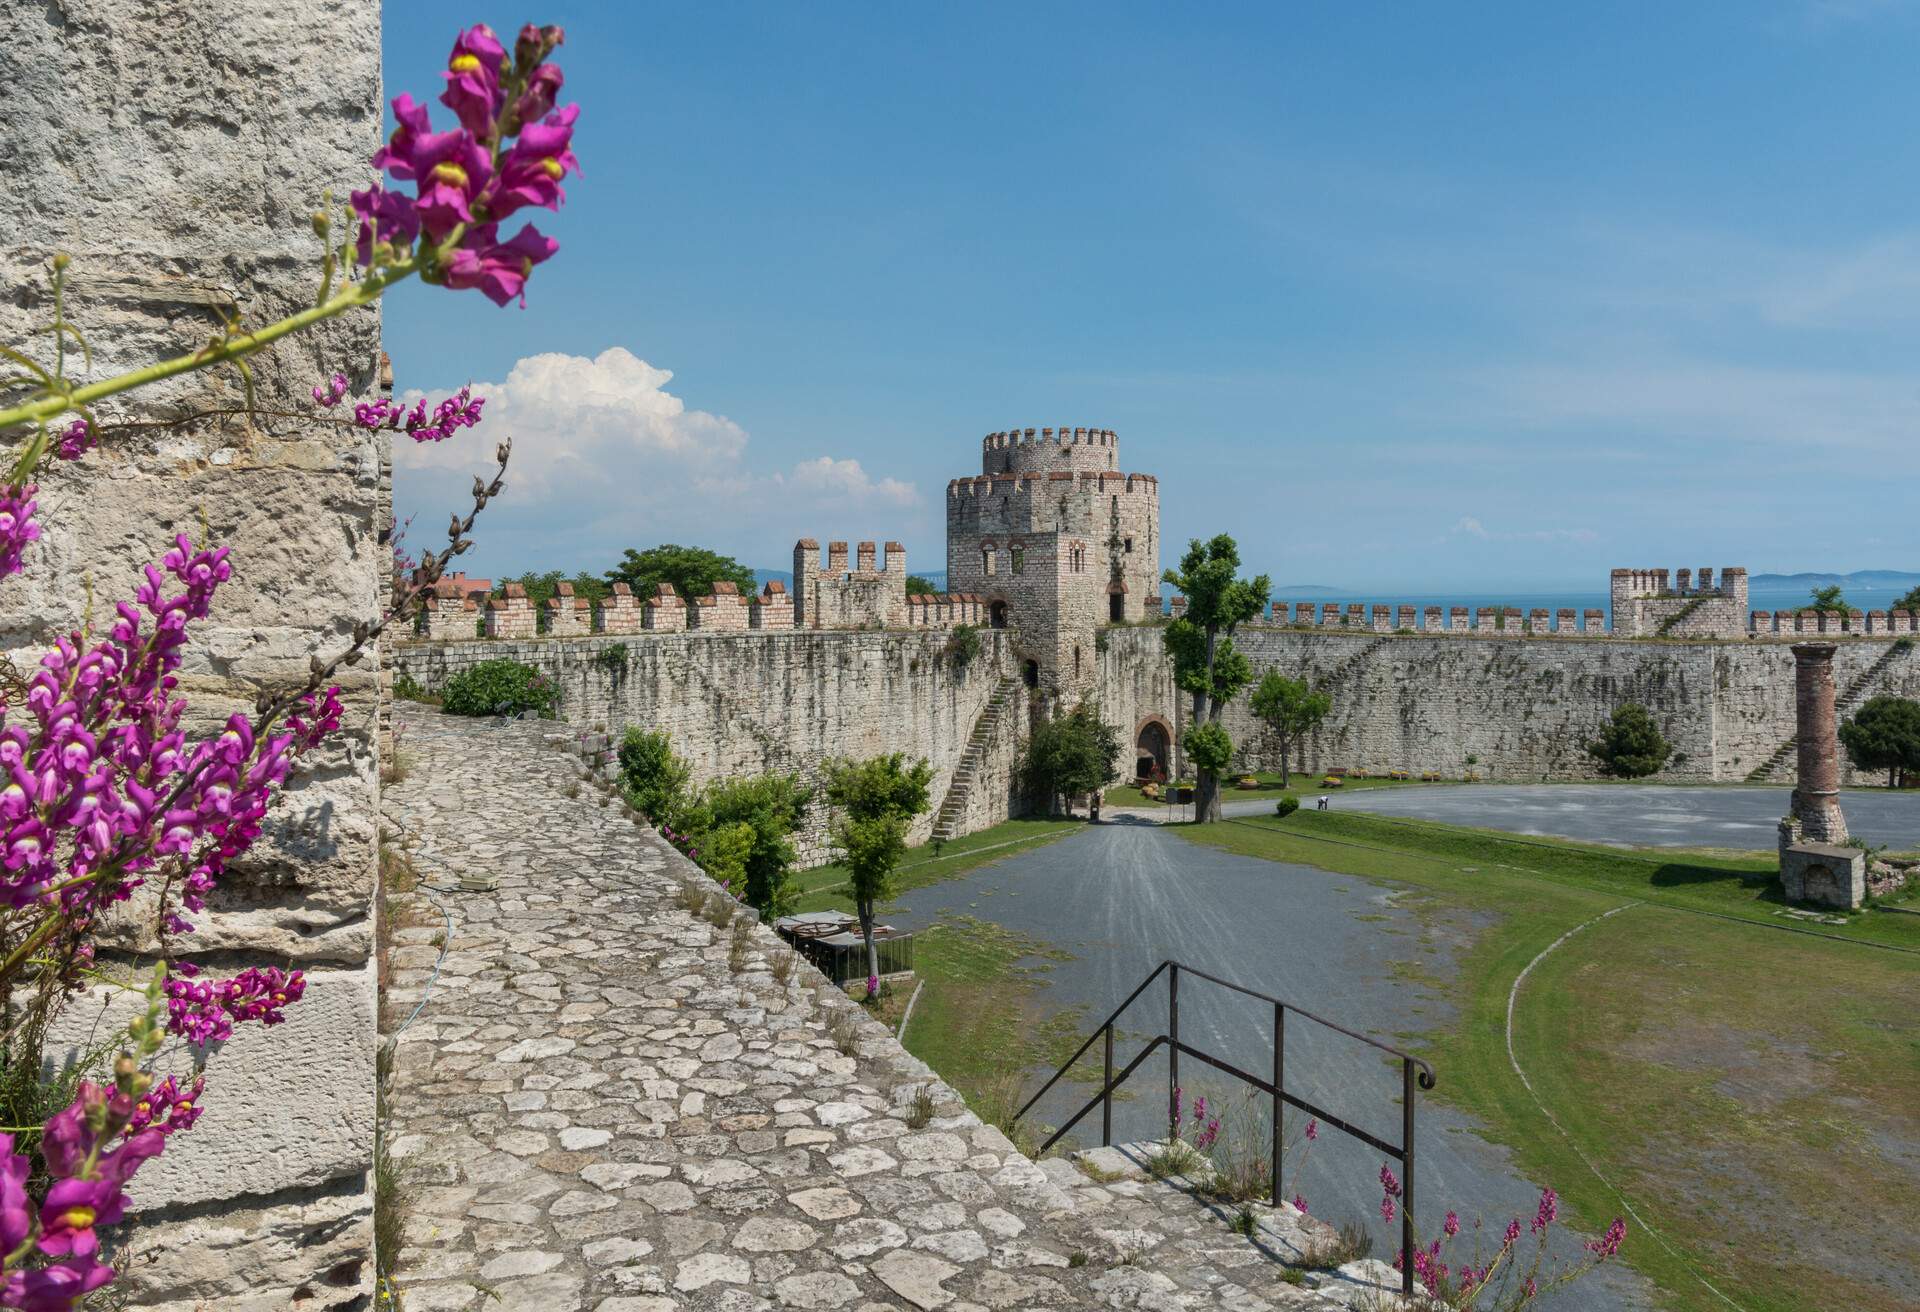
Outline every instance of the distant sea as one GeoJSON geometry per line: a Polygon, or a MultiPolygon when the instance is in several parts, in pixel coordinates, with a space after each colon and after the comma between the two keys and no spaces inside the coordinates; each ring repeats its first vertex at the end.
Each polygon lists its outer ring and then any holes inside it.
{"type": "MultiPolygon", "coordinates": [[[[1383,604],[1396,607],[1410,604],[1421,614],[1428,605],[1440,605],[1444,614],[1457,604],[1475,612],[1482,607],[1514,607],[1525,613],[1540,607],[1556,613],[1560,608],[1609,610],[1610,599],[1606,591],[1410,591],[1345,589],[1300,586],[1277,589],[1272,599],[1293,604],[1309,600],[1318,607],[1330,602],[1344,607],[1350,603],[1383,604]]],[[[1920,576],[1874,571],[1880,577],[1852,578],[1842,575],[1809,576],[1791,581],[1781,576],[1755,576],[1749,590],[1749,609],[1792,610],[1809,604],[1812,581],[1840,583],[1849,604],[1863,611],[1886,609],[1920,581],[1920,576]]],[[[777,570],[755,571],[758,583],[774,578],[790,585],[791,575],[777,570]]],[[[945,587],[944,570],[918,572],[937,588],[945,587]]],[[[1162,597],[1172,596],[1172,588],[1162,585],[1162,597]]]]}
{"type": "MultiPolygon", "coordinates": [[[[1482,607],[1513,607],[1525,613],[1539,607],[1554,612],[1567,607],[1581,613],[1590,608],[1609,611],[1611,598],[1603,591],[1565,592],[1530,592],[1526,591],[1427,593],[1346,591],[1336,592],[1315,589],[1308,591],[1283,590],[1274,594],[1274,599],[1292,604],[1311,600],[1317,607],[1332,602],[1344,608],[1348,603],[1384,604],[1396,607],[1410,604],[1422,615],[1426,606],[1439,605],[1445,614],[1454,606],[1466,606],[1471,613],[1482,607]]],[[[1794,610],[1810,604],[1810,588],[1805,586],[1779,584],[1749,587],[1749,610],[1794,610]]],[[[1914,585],[1877,586],[1844,584],[1844,596],[1850,605],[1860,610],[1886,609],[1914,585]]]]}

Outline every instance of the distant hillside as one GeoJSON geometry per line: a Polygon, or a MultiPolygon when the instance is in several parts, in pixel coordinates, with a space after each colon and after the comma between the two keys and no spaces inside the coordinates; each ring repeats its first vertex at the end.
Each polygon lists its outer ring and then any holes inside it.
{"type": "Polygon", "coordinates": [[[1304,599],[1312,597],[1329,597],[1345,595],[1349,591],[1327,585],[1307,584],[1297,584],[1273,588],[1271,596],[1280,599],[1304,599]]]}
{"type": "Polygon", "coordinates": [[[1894,570],[1862,570],[1849,573],[1810,572],[1787,574],[1758,574],[1750,576],[1749,587],[1808,587],[1837,585],[1870,588],[1908,589],[1920,584],[1920,573],[1894,570]]]}

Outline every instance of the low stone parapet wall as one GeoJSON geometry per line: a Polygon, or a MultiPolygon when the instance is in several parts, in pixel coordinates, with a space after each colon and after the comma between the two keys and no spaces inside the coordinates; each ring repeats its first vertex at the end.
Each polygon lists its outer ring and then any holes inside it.
{"type": "MultiPolygon", "coordinates": [[[[695,782],[788,771],[817,784],[826,759],[896,752],[928,760],[935,774],[929,791],[936,807],[945,795],[973,730],[995,689],[1015,670],[1011,634],[983,630],[977,655],[961,665],[945,631],[649,631],[636,636],[542,637],[511,641],[412,642],[394,648],[393,669],[435,692],[457,673],[487,660],[508,659],[537,668],[561,690],[557,714],[577,731],[618,737],[629,725],[670,734],[675,752],[692,764],[695,782]]],[[[1022,734],[996,735],[970,800],[968,829],[984,827],[1006,818],[1014,808],[1013,767],[1022,734]]],[[[805,863],[828,860],[826,807],[812,806],[798,844],[805,863]]],[[[925,842],[935,821],[931,812],[915,821],[910,841],[925,842]]]]}

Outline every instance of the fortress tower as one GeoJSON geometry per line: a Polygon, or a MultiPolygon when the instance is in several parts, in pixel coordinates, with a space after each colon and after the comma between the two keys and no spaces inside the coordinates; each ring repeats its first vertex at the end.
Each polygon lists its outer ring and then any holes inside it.
{"type": "Polygon", "coordinates": [[[982,474],[953,480],[947,491],[947,590],[983,597],[993,626],[1014,628],[1041,684],[1065,695],[1090,685],[1094,674],[1094,632],[1101,623],[1144,620],[1159,611],[1158,480],[1151,475],[1120,473],[1116,435],[1112,430],[1062,427],[995,432],[983,439],[982,474]]]}

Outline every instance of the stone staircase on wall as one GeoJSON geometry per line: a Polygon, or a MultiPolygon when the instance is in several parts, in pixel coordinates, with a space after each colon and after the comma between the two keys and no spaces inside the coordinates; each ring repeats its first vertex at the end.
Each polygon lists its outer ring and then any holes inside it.
{"type": "MultiPolygon", "coordinates": [[[[1869,668],[1849,683],[1835,701],[1835,723],[1843,723],[1851,711],[1866,699],[1895,661],[1910,649],[1894,643],[1869,668]]],[[[1798,736],[1789,738],[1761,765],[1747,775],[1748,783],[1767,782],[1795,754],[1798,736]]]]}
{"type": "Polygon", "coordinates": [[[1005,716],[1020,703],[1021,680],[1011,677],[1002,679],[978,717],[941,806],[932,833],[934,841],[945,841],[959,836],[971,789],[983,766],[987,749],[994,739],[1005,716]]]}

